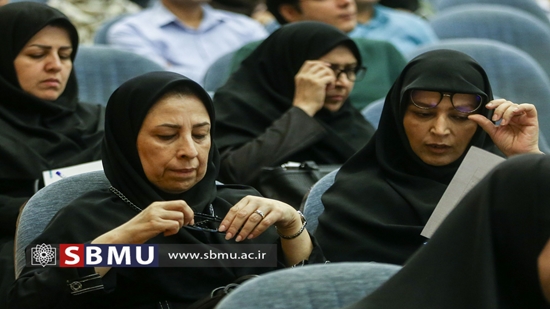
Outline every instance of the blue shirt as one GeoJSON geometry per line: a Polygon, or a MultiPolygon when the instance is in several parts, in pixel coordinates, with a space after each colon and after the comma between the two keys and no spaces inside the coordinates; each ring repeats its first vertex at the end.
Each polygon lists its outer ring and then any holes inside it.
{"type": "Polygon", "coordinates": [[[391,42],[402,54],[406,55],[422,45],[430,43],[437,42],[438,38],[428,22],[415,14],[385,7],[381,5],[374,5],[374,17],[367,23],[361,24],[360,22],[353,31],[349,33],[350,37],[384,40],[391,42]]]}
{"type": "Polygon", "coordinates": [[[201,84],[205,73],[209,66],[217,59],[227,53],[239,48],[249,42],[263,39],[267,36],[267,32],[261,24],[245,15],[214,9],[207,4],[203,4],[203,19],[196,30],[185,25],[172,13],[160,3],[156,3],[153,7],[123,19],[111,27],[107,35],[107,40],[110,45],[134,52],[150,59],[162,65],[168,70],[182,74],[201,84]]]}

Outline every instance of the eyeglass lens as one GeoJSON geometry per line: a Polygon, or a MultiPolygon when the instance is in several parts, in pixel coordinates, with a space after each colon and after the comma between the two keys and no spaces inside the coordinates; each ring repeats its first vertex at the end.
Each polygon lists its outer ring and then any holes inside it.
{"type": "Polygon", "coordinates": [[[336,79],[339,79],[341,74],[344,73],[349,81],[355,81],[361,79],[366,71],[366,68],[362,67],[355,67],[341,68],[337,65],[335,64],[331,64],[330,68],[332,69],[336,77],[336,79]]]}
{"type": "Polygon", "coordinates": [[[451,94],[443,93],[434,91],[416,90],[411,90],[411,100],[413,104],[420,108],[427,109],[435,108],[439,104],[443,98],[443,96],[449,96],[452,104],[454,108],[460,112],[466,113],[470,113],[475,111],[481,106],[482,102],[482,97],[476,94],[457,93],[451,94]]]}

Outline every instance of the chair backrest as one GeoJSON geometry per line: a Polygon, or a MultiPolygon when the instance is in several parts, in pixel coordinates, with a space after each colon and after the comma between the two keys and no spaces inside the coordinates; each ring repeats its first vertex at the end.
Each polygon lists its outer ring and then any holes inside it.
{"type": "Polygon", "coordinates": [[[362,115],[363,115],[368,122],[376,129],[377,129],[384,104],[385,100],[385,96],[371,103],[361,110],[362,115]]]}
{"type": "Polygon", "coordinates": [[[125,14],[121,14],[106,21],[98,27],[94,35],[94,44],[108,44],[107,39],[107,34],[110,28],[119,21],[124,18],[131,15],[132,14],[126,13],[125,14]]]}
{"type": "Polygon", "coordinates": [[[512,45],[526,52],[534,58],[541,66],[548,76],[550,76],[550,59],[549,55],[550,47],[550,27],[546,23],[534,18],[528,13],[507,6],[484,4],[470,4],[453,7],[438,13],[430,19],[430,24],[440,39],[471,38],[479,38],[495,40],[512,45]]]}
{"type": "Polygon", "coordinates": [[[316,229],[318,225],[318,218],[324,210],[324,206],[321,200],[321,198],[325,191],[332,186],[339,168],[324,176],[318,181],[314,184],[310,191],[302,208],[302,211],[307,221],[306,228],[312,235],[316,229]]]}
{"type": "Polygon", "coordinates": [[[112,47],[101,45],[95,45],[93,46],[83,46],[79,48],[74,65],[79,88],[79,98],[81,102],[90,103],[95,103],[106,105],[110,96],[121,84],[130,79],[148,72],[155,71],[164,71],[163,67],[155,62],[140,55],[127,51],[120,50],[112,47]]]}
{"type": "Polygon", "coordinates": [[[15,244],[15,265],[16,277],[18,277],[25,265],[25,249],[36,237],[40,235],[51,219],[61,208],[65,206],[78,197],[85,193],[96,189],[109,187],[109,183],[103,171],[94,171],[64,178],[40,190],[29,199],[20,215],[16,233],[15,244]]]}
{"type": "Polygon", "coordinates": [[[443,11],[449,8],[461,5],[468,4],[489,4],[504,5],[512,7],[523,11],[531,14],[537,18],[545,23],[550,24],[550,20],[542,8],[537,4],[535,0],[439,0],[434,3],[435,10],[439,11],[443,11]]]}
{"type": "Polygon", "coordinates": [[[302,267],[289,268],[268,273],[247,281],[226,296],[215,309],[253,309],[260,308],[264,309],[279,308],[304,308],[327,309],[342,308],[358,301],[371,293],[375,290],[401,269],[402,266],[378,263],[358,262],[346,262],[342,263],[336,263],[309,265],[302,267]]]}
{"type": "Polygon", "coordinates": [[[534,104],[537,108],[539,119],[540,130],[546,141],[541,139],[540,148],[545,149],[550,141],[550,121],[544,121],[550,117],[550,79],[533,58],[522,50],[501,42],[481,39],[456,39],[452,40],[441,40],[440,42],[419,48],[414,53],[407,55],[410,60],[419,54],[436,49],[452,49],[466,53],[480,63],[487,73],[495,96],[503,98],[519,103],[528,102],[534,104]]]}
{"type": "Polygon", "coordinates": [[[230,52],[219,58],[210,65],[205,74],[203,81],[203,86],[206,91],[210,93],[215,93],[215,91],[226,83],[228,79],[231,74],[231,66],[233,57],[236,52],[230,52]]]}

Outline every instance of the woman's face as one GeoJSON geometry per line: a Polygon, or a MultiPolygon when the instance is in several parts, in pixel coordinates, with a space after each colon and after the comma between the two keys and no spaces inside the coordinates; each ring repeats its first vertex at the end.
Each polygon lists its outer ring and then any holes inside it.
{"type": "MultiPolygon", "coordinates": [[[[326,90],[325,102],[324,107],[333,112],[338,111],[342,106],[352,90],[355,82],[350,81],[345,73],[341,73],[334,83],[327,85],[326,90]]],[[[334,67],[336,67],[341,70],[355,68],[357,67],[357,60],[351,51],[345,46],[338,46],[318,59],[319,60],[329,63],[334,67]]]]}
{"type": "Polygon", "coordinates": [[[161,190],[168,193],[178,194],[186,191],[204,178],[207,170],[208,156],[211,145],[210,129],[211,125],[209,115],[203,103],[194,95],[171,95],[160,99],[149,111],[138,134],[137,143],[138,152],[143,169],[148,180],[161,190]]]}
{"type": "Polygon", "coordinates": [[[14,60],[14,66],[21,89],[30,94],[44,100],[53,101],[57,99],[64,91],[72,69],[72,64],[71,55],[73,51],[72,46],[68,32],[63,28],[51,26],[46,26],[32,37],[23,48],[14,60]]]}
{"type": "Polygon", "coordinates": [[[427,109],[422,109],[409,102],[403,121],[404,128],[411,147],[414,152],[424,163],[435,166],[442,166],[447,165],[455,161],[463,154],[467,147],[477,128],[477,124],[467,118],[468,114],[462,113],[454,109],[449,96],[444,96],[442,100],[435,108],[427,109]]]}

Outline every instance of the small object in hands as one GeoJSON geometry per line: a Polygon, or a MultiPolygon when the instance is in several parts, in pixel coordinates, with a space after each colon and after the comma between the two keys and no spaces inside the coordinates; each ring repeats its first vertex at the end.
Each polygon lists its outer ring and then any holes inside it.
{"type": "Polygon", "coordinates": [[[211,215],[200,213],[195,213],[194,216],[195,225],[187,225],[182,227],[190,229],[207,232],[220,233],[226,233],[219,231],[219,226],[223,219],[219,217],[211,215]]]}
{"type": "Polygon", "coordinates": [[[262,221],[265,217],[265,216],[263,212],[260,210],[258,209],[253,212],[261,216],[262,217],[262,221]]]}

